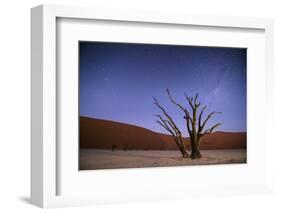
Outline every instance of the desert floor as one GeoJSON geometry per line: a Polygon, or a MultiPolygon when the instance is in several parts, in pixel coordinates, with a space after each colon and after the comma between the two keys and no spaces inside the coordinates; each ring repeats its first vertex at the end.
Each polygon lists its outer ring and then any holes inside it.
{"type": "Polygon", "coordinates": [[[80,170],[108,169],[121,168],[134,168],[149,167],[172,166],[197,165],[223,164],[246,163],[246,149],[212,150],[201,150],[202,158],[200,159],[193,160],[189,158],[186,159],[182,158],[179,151],[129,151],[117,150],[113,151],[109,150],[104,150],[84,149],[80,151],[80,170]]]}

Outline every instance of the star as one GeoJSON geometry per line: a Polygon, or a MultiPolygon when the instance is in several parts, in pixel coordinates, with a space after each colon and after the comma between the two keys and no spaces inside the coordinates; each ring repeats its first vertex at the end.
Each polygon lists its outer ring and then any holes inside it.
{"type": "Polygon", "coordinates": [[[215,96],[216,95],[217,95],[219,91],[220,88],[218,87],[216,87],[213,92],[215,96]]]}

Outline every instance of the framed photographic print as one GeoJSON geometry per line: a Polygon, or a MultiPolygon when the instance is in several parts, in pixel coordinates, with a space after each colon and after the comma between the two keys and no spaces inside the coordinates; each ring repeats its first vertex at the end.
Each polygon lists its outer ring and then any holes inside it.
{"type": "Polygon", "coordinates": [[[169,166],[211,164],[246,163],[246,48],[233,48],[194,46],[99,42],[79,41],[79,170],[85,170],[169,166]],[[222,113],[218,118],[221,122],[213,122],[211,117],[222,113]],[[159,95],[163,101],[158,100],[159,95]],[[195,94],[193,97],[187,94],[195,94]],[[207,107],[212,109],[207,111],[207,107]]]}
{"type": "Polygon", "coordinates": [[[266,113],[272,104],[271,94],[273,73],[272,52],[272,20],[266,19],[205,16],[194,16],[183,14],[167,14],[133,11],[104,10],[89,8],[44,5],[32,9],[32,128],[31,197],[34,204],[43,207],[85,205],[101,203],[134,202],[146,200],[161,200],[205,196],[261,193],[270,191],[268,164],[264,159],[270,136],[269,119],[266,113]]]}

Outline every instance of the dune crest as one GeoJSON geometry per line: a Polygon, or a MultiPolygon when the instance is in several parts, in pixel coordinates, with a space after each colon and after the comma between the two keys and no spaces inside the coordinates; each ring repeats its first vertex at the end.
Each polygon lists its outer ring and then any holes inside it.
{"type": "MultiPolygon", "coordinates": [[[[117,149],[140,150],[177,150],[177,147],[174,142],[172,136],[155,132],[145,128],[123,123],[112,121],[90,118],[80,116],[80,133],[79,137],[81,149],[111,149],[114,145],[117,149]]],[[[246,149],[246,132],[240,132],[236,133],[228,132],[215,132],[202,138],[200,147],[203,149],[246,149]]],[[[189,138],[185,138],[189,142],[189,138]]]]}

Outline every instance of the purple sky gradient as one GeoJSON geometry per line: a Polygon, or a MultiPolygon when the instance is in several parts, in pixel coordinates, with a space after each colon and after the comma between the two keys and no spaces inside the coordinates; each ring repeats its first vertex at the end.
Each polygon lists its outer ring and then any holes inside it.
{"type": "Polygon", "coordinates": [[[152,96],[157,97],[159,101],[166,109],[186,135],[185,123],[182,112],[169,101],[165,88],[169,88],[172,94],[178,102],[188,106],[184,96],[184,92],[191,96],[199,92],[199,101],[207,105],[206,113],[213,111],[219,111],[223,113],[211,119],[209,125],[219,122],[223,124],[216,130],[236,132],[246,131],[246,48],[222,48],[168,45],[135,44],[119,43],[92,42],[79,42],[79,112],[81,116],[117,121],[132,124],[150,129],[157,132],[168,133],[156,123],[155,114],[160,112],[154,104],[152,96]]]}

